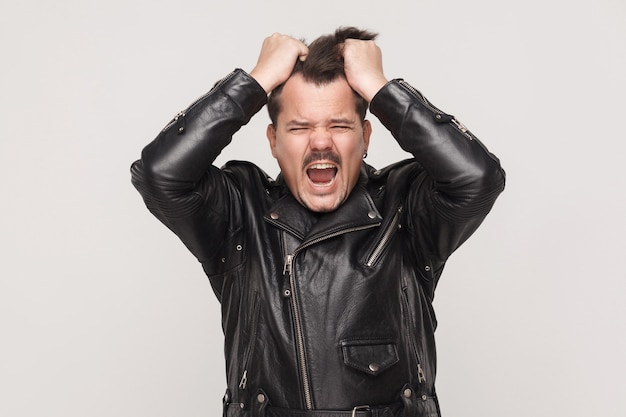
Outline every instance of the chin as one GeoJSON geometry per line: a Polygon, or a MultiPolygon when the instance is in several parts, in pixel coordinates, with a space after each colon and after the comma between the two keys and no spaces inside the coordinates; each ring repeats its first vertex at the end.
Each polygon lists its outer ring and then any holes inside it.
{"type": "Polygon", "coordinates": [[[314,198],[310,199],[302,199],[301,202],[305,207],[314,212],[325,213],[334,211],[343,203],[344,199],[328,198],[314,198]]]}

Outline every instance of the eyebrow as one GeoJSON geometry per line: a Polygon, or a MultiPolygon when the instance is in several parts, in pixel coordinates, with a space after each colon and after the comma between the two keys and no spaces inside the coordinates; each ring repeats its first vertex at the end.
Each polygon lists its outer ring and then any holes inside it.
{"type": "MultiPolygon", "coordinates": [[[[300,127],[307,126],[311,125],[310,121],[294,119],[286,123],[286,127],[300,127]]],[[[329,124],[339,124],[354,125],[355,121],[351,119],[347,118],[343,118],[339,117],[340,118],[333,118],[329,119],[329,124]]]]}
{"type": "Polygon", "coordinates": [[[351,119],[347,118],[331,118],[330,121],[331,124],[346,124],[351,125],[355,124],[355,121],[351,119]]]}
{"type": "Polygon", "coordinates": [[[286,123],[287,128],[288,127],[293,127],[308,126],[310,123],[308,121],[302,120],[292,120],[286,123]]]}

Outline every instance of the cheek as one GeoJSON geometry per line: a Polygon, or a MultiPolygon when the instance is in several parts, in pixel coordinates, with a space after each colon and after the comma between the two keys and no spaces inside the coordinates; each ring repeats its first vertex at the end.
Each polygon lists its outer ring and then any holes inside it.
{"type": "Polygon", "coordinates": [[[278,140],[272,151],[274,156],[277,160],[282,172],[296,172],[300,171],[302,161],[306,152],[306,147],[294,139],[288,143],[278,140]]]}
{"type": "Polygon", "coordinates": [[[365,151],[366,147],[362,137],[353,137],[349,139],[351,140],[345,142],[346,146],[344,147],[345,153],[349,158],[351,162],[355,162],[360,163],[362,156],[365,151]]]}

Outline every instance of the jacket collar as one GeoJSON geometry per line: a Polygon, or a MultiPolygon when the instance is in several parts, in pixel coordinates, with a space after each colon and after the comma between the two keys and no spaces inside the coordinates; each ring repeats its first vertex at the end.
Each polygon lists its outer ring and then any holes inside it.
{"type": "Polygon", "coordinates": [[[304,207],[294,198],[292,194],[288,193],[269,208],[264,217],[266,221],[292,234],[305,244],[316,240],[366,228],[380,226],[382,218],[366,188],[367,178],[363,171],[359,180],[346,201],[334,211],[329,213],[315,213],[304,207]]]}

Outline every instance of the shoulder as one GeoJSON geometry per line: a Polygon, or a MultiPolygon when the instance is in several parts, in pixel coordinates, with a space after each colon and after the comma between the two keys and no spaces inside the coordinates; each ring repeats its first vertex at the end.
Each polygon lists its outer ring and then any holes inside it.
{"type": "Polygon", "coordinates": [[[425,174],[424,168],[413,158],[409,158],[389,165],[381,169],[377,169],[364,163],[364,168],[370,184],[374,186],[390,185],[394,184],[398,186],[402,186],[414,181],[418,177],[425,174]]]}
{"type": "Polygon", "coordinates": [[[410,158],[392,164],[380,169],[376,169],[364,163],[364,168],[367,179],[367,188],[376,205],[381,209],[389,205],[406,204],[407,199],[414,197],[414,194],[421,194],[426,191],[428,187],[424,188],[425,180],[428,178],[424,169],[415,159],[410,158]]]}
{"type": "Polygon", "coordinates": [[[224,174],[229,177],[229,180],[244,194],[251,194],[264,193],[273,199],[280,198],[285,192],[286,187],[284,183],[281,179],[275,179],[269,175],[262,169],[254,163],[247,161],[232,160],[226,163],[221,169],[224,174]]]}
{"type": "Polygon", "coordinates": [[[270,176],[262,169],[252,162],[246,161],[233,160],[228,162],[220,169],[225,173],[236,178],[245,179],[256,182],[259,181],[268,184],[274,183],[274,179],[270,176]]]}

